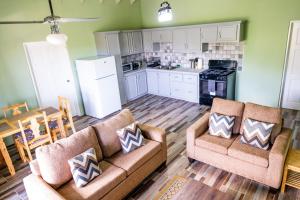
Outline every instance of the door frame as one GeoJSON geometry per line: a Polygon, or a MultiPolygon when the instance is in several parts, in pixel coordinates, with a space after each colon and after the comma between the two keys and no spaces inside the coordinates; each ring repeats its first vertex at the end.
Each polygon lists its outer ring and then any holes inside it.
{"type": "MultiPolygon", "coordinates": [[[[33,70],[31,60],[30,60],[26,45],[36,43],[46,42],[44,41],[38,41],[36,42],[25,42],[24,41],[23,46],[25,53],[26,59],[28,64],[28,68],[30,73],[31,78],[34,88],[38,104],[39,108],[41,105],[41,97],[38,89],[36,79],[33,70]]],[[[73,116],[80,115],[78,116],[82,116],[83,114],[80,108],[79,98],[78,97],[77,90],[75,82],[75,78],[73,72],[73,70],[71,69],[74,82],[73,83],[75,91],[75,109],[76,109],[74,114],[73,112],[73,116]]],[[[72,66],[71,61],[70,62],[70,66],[72,66]]]]}
{"type": "Polygon", "coordinates": [[[287,74],[288,66],[289,55],[290,53],[291,37],[293,33],[293,27],[295,23],[300,23],[300,20],[291,20],[289,26],[288,35],[286,45],[285,55],[284,64],[284,68],[283,68],[281,84],[279,97],[278,104],[279,107],[282,108],[283,98],[284,98],[283,96],[285,85],[286,78],[287,74]]]}

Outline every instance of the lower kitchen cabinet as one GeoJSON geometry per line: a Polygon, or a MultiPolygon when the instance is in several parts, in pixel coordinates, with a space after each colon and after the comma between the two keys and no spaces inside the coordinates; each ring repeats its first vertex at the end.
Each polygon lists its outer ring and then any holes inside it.
{"type": "Polygon", "coordinates": [[[171,94],[170,89],[170,73],[168,72],[159,72],[158,75],[158,84],[159,86],[158,93],[161,97],[162,96],[170,97],[171,94]]]}
{"type": "Polygon", "coordinates": [[[151,94],[158,95],[158,72],[156,70],[154,71],[147,70],[147,79],[148,89],[148,93],[151,94]]]}
{"type": "Polygon", "coordinates": [[[144,70],[142,71],[141,71],[134,73],[125,74],[124,76],[125,80],[126,96],[128,101],[133,100],[137,98],[146,94],[147,94],[148,87],[147,84],[147,78],[146,71],[144,70]]]}

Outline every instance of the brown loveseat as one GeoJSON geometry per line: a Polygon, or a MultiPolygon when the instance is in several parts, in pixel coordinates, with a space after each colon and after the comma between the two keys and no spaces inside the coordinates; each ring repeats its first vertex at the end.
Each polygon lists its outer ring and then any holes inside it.
{"type": "Polygon", "coordinates": [[[106,121],[87,128],[65,139],[60,140],[55,143],[36,149],[36,155],[37,159],[30,163],[32,174],[24,178],[24,183],[29,199],[47,199],[55,200],[70,199],[74,200],[85,199],[93,200],[100,199],[122,199],[130,192],[150,174],[160,166],[166,162],[167,154],[166,137],[165,132],[161,129],[141,124],[139,126],[143,132],[145,140],[145,145],[127,154],[122,154],[121,145],[115,131],[135,121],[129,110],[125,109],[121,113],[106,121]],[[84,187],[78,189],[75,185],[67,160],[92,147],[95,148],[100,167],[103,173],[89,183],[84,187]]]}
{"type": "Polygon", "coordinates": [[[237,174],[275,188],[279,188],[281,182],[284,163],[291,139],[291,130],[286,128],[282,128],[282,118],[280,109],[272,108],[249,103],[246,104],[239,102],[215,98],[211,110],[213,112],[219,113],[224,115],[235,116],[235,123],[233,129],[234,135],[229,139],[209,135],[208,133],[210,113],[207,113],[187,129],[187,155],[190,161],[197,160],[227,171],[237,174]],[[243,121],[248,118],[276,124],[273,129],[271,137],[272,147],[268,151],[253,147],[249,145],[240,143],[243,121]]]}

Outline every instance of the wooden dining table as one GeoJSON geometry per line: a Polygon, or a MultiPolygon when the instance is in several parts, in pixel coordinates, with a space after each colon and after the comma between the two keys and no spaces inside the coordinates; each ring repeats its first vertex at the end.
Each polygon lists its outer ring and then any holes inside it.
{"type": "Polygon", "coordinates": [[[30,111],[11,117],[6,118],[2,120],[0,120],[0,149],[6,164],[11,175],[15,175],[15,169],[5,143],[4,138],[12,136],[20,132],[20,127],[19,129],[18,121],[21,120],[21,121],[25,119],[41,113],[45,111],[47,116],[48,120],[56,119],[59,127],[61,131],[61,137],[67,137],[66,132],[65,133],[62,117],[62,113],[57,109],[52,107],[48,107],[46,108],[42,108],[34,109],[30,111]]]}

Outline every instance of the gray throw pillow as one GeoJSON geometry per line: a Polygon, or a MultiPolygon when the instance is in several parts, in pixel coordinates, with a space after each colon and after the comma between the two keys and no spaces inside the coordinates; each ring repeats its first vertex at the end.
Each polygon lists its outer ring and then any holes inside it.
{"type": "Polygon", "coordinates": [[[222,115],[217,113],[213,113],[210,115],[209,128],[209,134],[215,136],[220,136],[227,139],[231,138],[233,128],[235,119],[235,117],[233,116],[222,115]]]}
{"type": "Polygon", "coordinates": [[[91,148],[86,151],[81,154],[80,154],[69,160],[68,161],[68,162],[70,166],[74,181],[77,187],[83,187],[96,177],[100,175],[102,172],[98,165],[97,156],[96,158],[95,148],[91,148]]]}
{"type": "Polygon", "coordinates": [[[123,128],[116,131],[119,137],[121,143],[122,149],[124,153],[128,153],[142,146],[143,146],[144,140],[144,136],[143,138],[142,132],[135,122],[123,128]]]}
{"type": "Polygon", "coordinates": [[[275,124],[257,121],[249,118],[244,121],[243,132],[243,134],[241,138],[241,143],[248,144],[254,147],[266,150],[268,150],[270,145],[270,139],[272,130],[275,124]]]}

